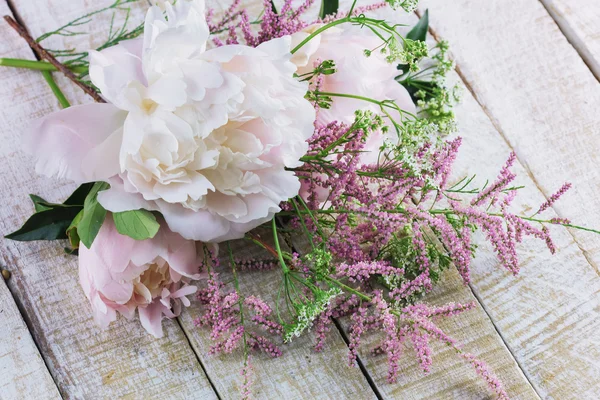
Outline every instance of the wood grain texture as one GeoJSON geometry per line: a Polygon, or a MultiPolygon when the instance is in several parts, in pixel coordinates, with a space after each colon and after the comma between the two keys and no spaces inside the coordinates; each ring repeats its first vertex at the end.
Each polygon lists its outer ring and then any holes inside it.
{"type": "MultiPolygon", "coordinates": [[[[464,0],[451,2],[424,0],[421,9],[429,8],[432,29],[440,37],[449,40],[460,72],[481,107],[466,101],[459,108],[460,131],[467,139],[459,160],[460,170],[467,171],[469,165],[493,165],[499,169],[508,152],[513,148],[520,161],[517,171],[526,185],[514,207],[529,216],[565,181],[573,182],[575,189],[558,202],[547,217],[557,214],[589,226],[600,226],[597,198],[599,183],[597,160],[598,139],[595,130],[599,120],[600,91],[598,83],[542,6],[536,1],[479,2],[464,0]]],[[[510,349],[541,397],[563,399],[600,397],[600,311],[598,267],[600,239],[594,234],[554,227],[552,231],[558,250],[557,256],[549,256],[543,245],[530,240],[521,247],[523,269],[517,278],[510,278],[496,268],[497,262],[487,246],[482,247],[474,264],[473,288],[510,349]]]]}
{"type": "MultiPolygon", "coordinates": [[[[64,255],[60,243],[18,243],[3,239],[0,242],[0,254],[3,264],[14,274],[9,283],[33,330],[33,335],[63,396],[69,398],[187,398],[210,399],[216,397],[177,321],[165,321],[166,339],[155,340],[145,332],[138,322],[131,322],[121,319],[106,331],[101,331],[92,320],[90,307],[79,285],[76,258],[64,255]]],[[[5,234],[17,228],[33,210],[27,199],[27,193],[37,193],[51,201],[65,198],[74,186],[34,175],[32,159],[21,152],[20,133],[31,119],[45,115],[57,109],[56,101],[39,73],[14,69],[1,68],[0,79],[3,83],[0,89],[0,115],[2,139],[0,150],[2,184],[0,188],[3,205],[0,211],[0,231],[5,234]]],[[[34,19],[40,30],[53,28],[88,9],[94,4],[79,1],[51,2],[41,0],[16,3],[20,15],[29,27],[28,19],[34,19]]],[[[0,57],[32,58],[32,53],[20,38],[4,24],[0,26],[0,57]]],[[[0,5],[1,14],[11,13],[3,0],[0,5]]]]}
{"type": "Polygon", "coordinates": [[[553,18],[569,41],[576,49],[585,62],[595,75],[597,79],[600,79],[600,23],[600,2],[593,0],[578,0],[577,2],[566,0],[541,0],[549,13],[553,18]]]}
{"type": "MultiPolygon", "coordinates": [[[[339,334],[328,340],[328,351],[317,355],[312,350],[309,337],[300,340],[287,348],[284,357],[277,359],[269,359],[258,356],[253,361],[257,382],[254,388],[257,398],[307,398],[322,396],[319,398],[373,398],[374,394],[360,370],[351,370],[342,375],[335,374],[335,366],[344,363],[347,347],[339,334]],[[337,360],[335,364],[328,363],[332,358],[337,360]]],[[[241,353],[229,356],[215,357],[208,355],[209,348],[212,343],[207,331],[194,327],[193,320],[198,310],[195,305],[181,316],[180,322],[190,340],[197,355],[206,364],[208,377],[213,381],[220,397],[226,399],[239,397],[240,373],[242,362],[241,353]]],[[[17,4],[16,9],[34,36],[55,28],[63,23],[103,5],[82,2],[74,12],[72,2],[57,3],[52,2],[52,8],[43,1],[36,5],[29,3],[17,4]],[[52,14],[51,18],[42,18],[45,12],[52,14]],[[40,14],[39,7],[46,7],[40,14]]],[[[89,37],[57,38],[55,43],[50,42],[50,46],[58,48],[73,46],[84,49],[88,46],[97,46],[103,39],[102,35],[107,25],[106,21],[98,21],[91,30],[99,33],[89,37]]],[[[270,289],[279,282],[272,277],[253,274],[242,286],[252,286],[254,293],[270,295],[270,289]],[[270,282],[270,286],[261,285],[262,280],[270,282]]],[[[91,101],[68,81],[61,77],[60,84],[74,104],[78,104],[91,101]]],[[[220,2],[207,2],[209,7],[213,7],[217,18],[227,5],[220,2]]],[[[165,356],[173,357],[170,353],[175,350],[158,340],[154,342],[164,348],[165,356]]],[[[132,322],[119,321],[125,326],[138,329],[140,323],[136,320],[132,322]]],[[[165,321],[173,331],[179,329],[173,321],[165,321]]],[[[61,364],[59,368],[67,372],[71,367],[61,364]]],[[[45,184],[52,187],[56,182],[49,180],[45,184]]],[[[136,391],[136,396],[142,396],[144,392],[136,391]]],[[[139,10],[146,9],[142,1],[139,10]]],[[[116,338],[114,343],[119,343],[121,339],[116,338]]],[[[114,381],[123,380],[115,376],[114,381]]],[[[109,395],[104,390],[102,396],[109,395]]],[[[197,396],[207,395],[199,392],[197,396]]],[[[249,3],[249,10],[254,7],[249,3]]],[[[260,5],[255,1],[256,8],[260,5]]],[[[246,243],[247,247],[253,246],[246,243]]]]}
{"type": "MultiPolygon", "coordinates": [[[[348,348],[337,330],[333,327],[322,352],[313,351],[316,342],[315,336],[311,331],[281,347],[284,356],[274,359],[264,354],[257,353],[252,357],[253,374],[255,382],[252,388],[253,395],[258,399],[372,399],[376,398],[365,377],[358,368],[347,367],[348,348]]],[[[210,346],[215,343],[210,340],[208,328],[194,328],[193,321],[199,316],[200,310],[198,304],[192,304],[181,317],[183,326],[206,369],[220,396],[226,399],[238,398],[242,381],[240,373],[243,363],[243,356],[241,352],[214,356],[208,355],[210,346]]],[[[239,273],[240,291],[243,295],[258,295],[270,304],[276,304],[277,293],[282,281],[279,267],[269,271],[243,271],[239,273]]],[[[231,243],[233,254],[241,259],[273,259],[266,251],[246,241],[235,241],[231,243]]],[[[221,269],[223,282],[231,282],[232,278],[226,245],[221,245],[221,269]]],[[[270,227],[259,231],[265,242],[272,243],[270,227]]],[[[264,330],[258,329],[257,333],[264,334],[264,330]]],[[[281,341],[274,342],[280,346],[281,341]]],[[[286,306],[281,302],[280,307],[286,306]]]]}
{"type": "Polygon", "coordinates": [[[61,398],[57,388],[44,362],[37,349],[29,331],[22,318],[10,292],[4,282],[0,279],[0,400],[11,400],[35,398],[44,400],[57,399],[61,398]]]}
{"type": "MultiPolygon", "coordinates": [[[[439,344],[434,345],[433,367],[431,373],[426,376],[421,372],[412,349],[408,348],[402,360],[398,384],[387,384],[387,365],[384,358],[373,358],[369,353],[374,343],[367,340],[363,345],[360,355],[381,396],[387,399],[479,399],[491,396],[483,381],[478,377],[472,368],[458,357],[454,350],[439,344]]],[[[441,322],[440,326],[463,346],[463,350],[474,354],[487,363],[503,382],[511,398],[526,399],[535,399],[539,398],[504,343],[482,306],[478,305],[475,310],[441,322]]],[[[447,271],[442,284],[426,297],[427,303],[440,305],[452,301],[465,303],[478,300],[474,295],[471,288],[463,284],[456,271],[447,271]]],[[[376,17],[407,25],[406,31],[417,22],[417,16],[399,12],[390,15],[389,9],[382,9],[372,14],[376,17]]],[[[472,98],[467,98],[465,103],[459,105],[459,121],[473,113],[486,120],[486,116],[472,98]]],[[[495,166],[488,165],[483,158],[472,160],[477,171],[492,178],[496,173],[495,166]]],[[[477,132],[469,129],[465,134],[471,137],[471,141],[478,143],[477,132]]],[[[318,7],[314,6],[308,13],[314,19],[318,14],[318,7]]],[[[474,146],[466,142],[464,152],[471,152],[474,146]]],[[[351,2],[341,2],[341,9],[348,8],[351,2]]],[[[496,134],[494,127],[490,125],[490,133],[496,134]]],[[[504,272],[500,271],[501,278],[508,278],[504,272]]],[[[297,243],[296,247],[305,248],[302,243],[297,243]]],[[[459,81],[458,77],[454,74],[451,79],[459,81]]],[[[345,328],[348,322],[342,321],[345,328]]],[[[474,168],[469,168],[472,174],[474,168]]]]}
{"type": "MultiPolygon", "coordinates": [[[[278,398],[295,399],[350,399],[354,398],[367,399],[376,398],[361,370],[345,367],[348,347],[338,332],[334,328],[322,353],[318,353],[313,350],[315,339],[314,335],[310,333],[282,347],[284,354],[281,358],[273,359],[262,354],[254,356],[252,361],[254,378],[253,395],[258,399],[274,399],[278,398]]],[[[228,355],[212,356],[208,354],[212,342],[207,328],[196,328],[193,322],[198,316],[200,311],[198,304],[193,304],[180,317],[181,324],[220,396],[226,399],[238,398],[242,381],[240,373],[243,362],[241,351],[228,355]]],[[[274,301],[281,280],[278,271],[240,273],[240,290],[246,295],[255,294],[270,302],[274,301]]],[[[268,254],[253,244],[243,241],[237,241],[232,244],[236,257],[248,259],[254,256],[268,258],[268,254]]],[[[261,0],[247,0],[241,4],[247,9],[252,20],[258,17],[263,7],[261,0]]],[[[206,6],[214,9],[215,21],[227,9],[232,2],[208,1],[206,6]]],[[[229,261],[225,246],[222,244],[222,265],[228,270],[229,261]]],[[[267,242],[272,242],[270,228],[263,232],[267,242]]]]}

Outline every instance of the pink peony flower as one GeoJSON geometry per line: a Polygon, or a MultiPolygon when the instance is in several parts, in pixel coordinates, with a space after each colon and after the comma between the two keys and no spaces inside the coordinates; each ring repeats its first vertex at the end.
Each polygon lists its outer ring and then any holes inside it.
{"type": "Polygon", "coordinates": [[[200,271],[201,260],[197,256],[197,244],[174,233],[161,220],[161,228],[153,239],[138,241],[118,233],[113,222],[112,218],[109,214],[90,249],[82,245],[79,250],[79,265],[80,283],[92,307],[95,321],[104,329],[117,318],[117,311],[130,320],[133,317],[137,308],[143,328],[156,337],[163,337],[161,321],[163,315],[167,318],[173,318],[179,315],[183,306],[189,306],[190,302],[185,296],[195,293],[197,288],[188,284],[191,279],[197,280],[204,276],[200,271]]]}
{"type": "MultiPolygon", "coordinates": [[[[365,54],[365,50],[372,50],[381,46],[383,40],[367,29],[345,24],[340,28],[336,27],[328,29],[311,40],[296,52],[291,60],[298,68],[297,74],[309,73],[313,70],[317,61],[333,60],[338,68],[334,74],[324,76],[320,91],[354,95],[380,100],[394,100],[400,108],[409,113],[415,114],[416,108],[409,94],[405,88],[393,79],[400,74],[395,65],[386,61],[385,55],[375,50],[368,58],[365,54]]],[[[334,97],[331,108],[319,110],[318,122],[327,123],[337,120],[348,124],[354,122],[355,110],[369,110],[380,114],[380,109],[378,105],[357,99],[338,97],[334,97]]],[[[322,25],[316,23],[292,35],[292,49],[322,25]]]]}
{"type": "MultiPolygon", "coordinates": [[[[382,40],[367,29],[361,29],[347,24],[340,28],[331,28],[315,37],[294,54],[291,60],[298,68],[297,73],[301,75],[312,71],[316,63],[332,59],[338,67],[334,74],[322,76],[320,91],[361,96],[378,100],[394,100],[401,109],[413,115],[416,113],[416,108],[407,90],[393,79],[400,74],[395,65],[387,62],[384,55],[375,50],[368,58],[365,54],[365,50],[372,50],[380,47],[382,40]]],[[[355,120],[355,110],[368,110],[381,115],[380,106],[362,100],[340,97],[332,97],[333,101],[330,109],[320,109],[316,122],[325,124],[335,121],[343,122],[349,125],[355,120]]],[[[386,136],[380,131],[372,132],[366,140],[364,152],[360,157],[360,164],[374,164],[378,162],[379,150],[386,140],[394,144],[398,142],[396,131],[392,127],[386,136]]],[[[292,49],[322,25],[314,24],[292,35],[292,49]]],[[[315,193],[319,202],[324,202],[328,197],[329,189],[317,186],[315,193]]],[[[300,193],[306,200],[310,188],[307,180],[302,180],[300,193]]],[[[402,116],[395,112],[389,113],[399,121],[407,116],[402,116]]],[[[320,179],[327,179],[321,173],[320,179]]]]}
{"type": "Polygon", "coordinates": [[[242,237],[249,230],[269,220],[280,210],[279,203],[298,194],[300,183],[294,172],[287,170],[301,165],[300,159],[307,151],[307,139],[312,135],[315,112],[309,101],[304,98],[308,86],[292,77],[296,67],[290,60],[290,36],[266,42],[255,48],[241,45],[229,45],[207,50],[209,34],[203,0],[163,3],[167,16],[156,5],[148,10],[143,38],[124,42],[99,52],[90,50],[90,78],[109,104],[90,104],[73,107],[48,116],[37,122],[26,135],[26,146],[38,159],[35,171],[78,181],[108,181],[112,188],[99,194],[98,200],[110,212],[142,209],[161,211],[170,229],[188,239],[217,242],[242,237]]]}

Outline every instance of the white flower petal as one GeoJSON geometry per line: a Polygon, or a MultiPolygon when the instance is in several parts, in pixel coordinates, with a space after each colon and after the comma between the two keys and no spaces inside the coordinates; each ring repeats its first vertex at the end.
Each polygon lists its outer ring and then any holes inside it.
{"type": "Polygon", "coordinates": [[[25,133],[23,138],[25,150],[37,157],[36,172],[48,176],[56,176],[80,182],[107,179],[113,173],[115,164],[108,166],[103,165],[103,157],[110,159],[114,156],[105,152],[114,150],[126,113],[109,104],[92,103],[68,108],[34,121],[25,133]],[[88,154],[91,158],[87,159],[88,154]]]}

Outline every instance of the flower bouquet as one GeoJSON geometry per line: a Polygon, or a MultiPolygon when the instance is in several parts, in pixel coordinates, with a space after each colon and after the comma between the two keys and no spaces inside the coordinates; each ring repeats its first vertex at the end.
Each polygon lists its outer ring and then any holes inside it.
{"type": "Polygon", "coordinates": [[[80,281],[98,325],[106,327],[120,315],[130,319],[136,316],[151,335],[162,337],[162,318],[176,318],[194,297],[204,312],[196,324],[211,331],[212,353],[243,351],[243,397],[250,395],[252,353],[258,350],[278,358],[288,343],[312,328],[316,331],[315,350],[320,351],[332,323],[339,318],[348,319],[349,365],[355,365],[362,336],[372,334],[379,340],[372,353],[387,358],[389,382],[395,382],[405,347],[412,347],[423,371],[428,372],[432,362],[431,339],[445,343],[474,368],[499,399],[508,397],[496,375],[436,325],[436,321],[470,310],[475,304],[428,305],[424,296],[444,278],[444,271],[455,267],[467,285],[471,260],[476,249],[473,236],[477,230],[491,243],[501,265],[514,275],[520,271],[516,247],[526,235],[544,241],[551,252],[555,251],[547,226],[558,225],[580,228],[563,219],[545,219],[542,215],[570,186],[566,184],[531,216],[515,215],[509,208],[518,191],[511,168],[516,156],[512,153],[494,181],[478,188],[472,175],[450,184],[451,167],[461,146],[452,108],[460,93],[444,79],[452,69],[447,42],[427,43],[428,13],[412,28],[377,17],[379,9],[414,12],[417,1],[399,0],[363,5],[355,0],[342,10],[336,1],[323,0],[317,20],[306,15],[315,0],[294,4],[288,0],[278,9],[272,1],[265,0],[260,15],[253,16],[236,1],[218,19],[202,0],[157,1],[148,11],[144,23],[133,28],[110,26],[106,44],[83,52],[44,49],[45,38],[68,33],[98,13],[119,10],[136,0],[118,1],[34,40],[15,20],[5,17],[44,61],[2,59],[2,65],[41,69],[64,109],[33,122],[23,134],[24,147],[36,158],[36,172],[81,184],[63,203],[53,203],[31,194],[35,212],[9,239],[25,241],[67,239],[66,251],[79,257],[80,281]],[[270,303],[255,293],[242,293],[239,288],[246,270],[277,270],[278,290],[270,303]],[[96,101],[89,104],[70,106],[49,71],[64,73],[96,101]],[[268,258],[241,258],[229,243],[239,238],[265,250],[268,258]]]}

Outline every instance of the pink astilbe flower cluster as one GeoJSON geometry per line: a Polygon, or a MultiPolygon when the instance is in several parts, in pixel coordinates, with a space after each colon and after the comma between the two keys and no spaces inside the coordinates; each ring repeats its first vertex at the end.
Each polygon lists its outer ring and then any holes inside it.
{"type": "MultiPolygon", "coordinates": [[[[337,258],[348,263],[371,262],[380,258],[409,260],[415,276],[394,289],[394,298],[406,298],[417,292],[431,290],[431,270],[442,261],[451,260],[465,281],[469,282],[469,271],[473,248],[471,242],[472,229],[481,229],[496,252],[501,265],[512,273],[518,273],[519,267],[516,246],[528,235],[544,241],[552,253],[555,249],[547,228],[535,226],[524,218],[513,213],[508,209],[518,190],[509,186],[516,176],[510,169],[516,158],[511,155],[494,183],[479,192],[465,191],[472,199],[455,190],[449,191],[445,186],[461,142],[459,138],[436,145],[425,143],[417,152],[412,165],[390,152],[386,160],[374,165],[361,165],[357,160],[368,132],[334,122],[317,128],[310,144],[309,155],[318,154],[344,138],[344,143],[330,150],[336,157],[319,162],[310,161],[297,172],[304,180],[306,204],[322,224],[334,224],[326,239],[328,249],[337,258]],[[448,258],[440,261],[440,256],[448,258]]],[[[305,222],[309,227],[314,225],[313,217],[306,217],[305,222]]]]}
{"type": "Polygon", "coordinates": [[[279,357],[282,353],[279,347],[268,338],[264,336],[262,332],[281,336],[283,329],[281,325],[273,320],[273,312],[269,305],[257,296],[249,296],[244,299],[237,289],[227,290],[225,285],[219,278],[219,273],[213,272],[220,267],[220,261],[213,252],[207,252],[212,269],[206,282],[206,287],[199,290],[196,296],[203,308],[203,313],[194,322],[196,326],[208,326],[211,330],[210,338],[216,342],[211,346],[210,353],[230,353],[244,344],[246,345],[245,351],[254,350],[260,350],[273,357],[279,357]],[[249,329],[252,324],[256,329],[249,329]],[[245,313],[245,319],[241,312],[245,313]]]}
{"type": "MultiPolygon", "coordinates": [[[[338,318],[350,318],[348,363],[356,364],[362,336],[377,331],[384,336],[371,354],[385,354],[388,364],[388,381],[396,382],[402,356],[407,347],[412,347],[422,370],[429,373],[433,360],[432,342],[437,341],[449,346],[470,363],[500,399],[508,398],[501,383],[482,361],[462,351],[459,344],[435,324],[438,319],[457,315],[473,308],[474,304],[449,304],[442,306],[430,306],[420,302],[421,297],[431,291],[446,269],[455,267],[466,284],[470,282],[470,267],[476,246],[471,239],[475,230],[481,231],[496,253],[499,265],[515,275],[519,270],[517,246],[527,236],[542,240],[553,253],[555,249],[546,224],[569,224],[567,219],[538,220],[518,215],[509,209],[519,189],[511,186],[517,176],[511,171],[517,156],[511,153],[494,182],[480,189],[468,187],[473,179],[466,179],[451,187],[452,169],[462,142],[461,137],[442,141],[439,134],[453,124],[453,113],[444,111],[452,120],[430,118],[420,110],[397,104],[387,96],[370,101],[378,107],[357,109],[353,123],[352,116],[331,114],[339,94],[348,97],[357,94],[330,83],[340,67],[327,54],[316,53],[298,72],[299,79],[309,80],[308,99],[317,111],[314,129],[302,166],[292,170],[302,181],[299,196],[281,204],[282,211],[272,229],[277,236],[277,226],[308,235],[312,249],[300,255],[298,250],[289,253],[267,246],[274,260],[236,260],[240,271],[269,269],[281,264],[284,288],[292,290],[284,295],[290,315],[285,321],[274,319],[272,307],[256,296],[243,297],[237,290],[227,291],[214,271],[198,296],[206,311],[196,323],[211,327],[211,337],[217,341],[211,352],[231,352],[243,342],[248,348],[261,350],[274,357],[281,355],[281,350],[266,335],[283,337],[287,341],[312,327],[316,337],[315,350],[323,350],[332,325],[338,318]]],[[[236,0],[218,21],[208,21],[216,45],[243,43],[255,47],[269,40],[296,33],[308,35],[312,24],[329,22],[349,16],[346,10],[309,23],[301,18],[315,0],[304,0],[294,9],[291,0],[285,0],[279,12],[274,11],[271,0],[264,0],[260,21],[254,21],[236,0]]],[[[548,209],[571,187],[567,184],[540,206],[538,214],[548,209]]],[[[351,14],[356,16],[387,5],[383,2],[353,9],[351,14]]],[[[451,66],[442,57],[437,59],[444,65],[439,74],[443,75],[451,66]]],[[[243,377],[247,381],[249,364],[245,364],[243,377]]],[[[363,49],[373,57],[372,49],[363,49]]]]}
{"type": "MultiPolygon", "coordinates": [[[[212,18],[214,14],[213,9],[209,14],[210,17],[208,22],[211,33],[227,32],[226,44],[238,44],[242,40],[246,45],[255,47],[266,41],[295,33],[305,28],[309,23],[301,18],[306,11],[312,6],[315,0],[306,0],[295,8],[292,6],[293,0],[285,0],[281,8],[278,12],[274,12],[271,0],[263,0],[263,8],[261,20],[257,32],[252,26],[247,9],[240,9],[240,0],[235,0],[233,4],[227,9],[219,21],[213,22],[212,18]]],[[[222,39],[213,36],[213,42],[218,46],[223,45],[222,39]]]]}

